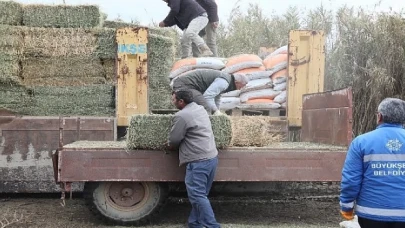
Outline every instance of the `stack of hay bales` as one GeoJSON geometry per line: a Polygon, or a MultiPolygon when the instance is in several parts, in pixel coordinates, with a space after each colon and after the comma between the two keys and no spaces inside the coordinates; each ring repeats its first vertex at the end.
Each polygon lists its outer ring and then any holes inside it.
{"type": "MultiPolygon", "coordinates": [[[[90,5],[78,6],[22,5],[18,3],[9,1],[5,2],[0,1],[0,86],[1,90],[0,109],[4,109],[24,115],[84,115],[107,116],[114,115],[115,109],[113,86],[115,73],[116,39],[116,28],[100,28],[100,20],[104,20],[97,6],[90,5]]],[[[149,73],[151,94],[150,105],[153,109],[166,109],[171,106],[169,80],[164,76],[169,74],[170,68],[174,60],[174,54],[173,35],[172,31],[152,28],[150,32],[149,50],[149,73]]]]}
{"type": "MultiPolygon", "coordinates": [[[[169,133],[170,133],[172,122],[174,115],[135,115],[132,116],[128,130],[127,145],[129,149],[164,149],[164,147],[167,142],[169,133]]],[[[218,148],[228,147],[230,144],[232,136],[232,131],[230,119],[226,116],[210,116],[211,122],[216,144],[218,148]]]]}

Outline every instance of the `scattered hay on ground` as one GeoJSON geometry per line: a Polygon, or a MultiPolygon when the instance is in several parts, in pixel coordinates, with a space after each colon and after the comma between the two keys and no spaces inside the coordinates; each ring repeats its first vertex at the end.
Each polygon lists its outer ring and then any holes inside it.
{"type": "Polygon", "coordinates": [[[22,68],[23,72],[22,75],[23,79],[51,78],[66,78],[70,77],[72,78],[101,77],[105,77],[105,73],[102,67],[100,59],[90,58],[68,58],[60,57],[58,58],[26,58],[22,63],[22,68]]]}
{"type": "Polygon", "coordinates": [[[99,7],[95,5],[82,5],[78,6],[56,5],[25,5],[23,8],[23,25],[31,27],[44,27],[67,28],[91,28],[99,26],[100,22],[100,14],[99,7]]]}
{"type": "Polygon", "coordinates": [[[13,25],[21,25],[22,21],[22,17],[23,13],[22,6],[21,4],[13,1],[0,1],[0,24],[13,25]]]}
{"type": "Polygon", "coordinates": [[[84,57],[93,55],[95,51],[97,38],[94,34],[91,29],[69,28],[40,28],[22,27],[24,38],[24,56],[41,57],[57,57],[80,56],[84,57]]]}
{"type": "MultiPolygon", "coordinates": [[[[128,148],[133,149],[163,149],[166,142],[167,142],[171,127],[173,115],[135,115],[132,116],[128,130],[127,140],[127,144],[128,148]]],[[[216,143],[218,148],[227,147],[229,144],[232,136],[232,132],[230,120],[227,116],[210,116],[211,121],[216,143]]]]}
{"type": "Polygon", "coordinates": [[[232,139],[231,146],[243,147],[254,146],[261,147],[270,145],[277,142],[282,142],[286,140],[286,132],[282,128],[280,124],[276,125],[278,121],[271,117],[265,116],[231,116],[232,130],[232,139]]]}
{"type": "Polygon", "coordinates": [[[149,60],[148,64],[149,86],[149,107],[151,110],[156,109],[173,109],[171,102],[171,91],[170,84],[168,76],[171,70],[171,68],[175,60],[175,52],[173,39],[167,37],[156,35],[150,34],[149,37],[148,60],[149,60]]]}

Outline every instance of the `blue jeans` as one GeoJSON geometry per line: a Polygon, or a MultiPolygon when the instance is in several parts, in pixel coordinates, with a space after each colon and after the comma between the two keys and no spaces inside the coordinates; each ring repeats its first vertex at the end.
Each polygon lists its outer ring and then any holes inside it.
{"type": "Polygon", "coordinates": [[[207,197],[211,188],[213,182],[217,167],[218,163],[218,159],[216,156],[215,158],[208,160],[193,162],[188,163],[186,167],[186,173],[185,182],[187,190],[189,200],[192,206],[192,209],[188,221],[188,228],[200,228],[204,227],[211,228],[219,228],[220,224],[216,220],[210,203],[207,197]]]}

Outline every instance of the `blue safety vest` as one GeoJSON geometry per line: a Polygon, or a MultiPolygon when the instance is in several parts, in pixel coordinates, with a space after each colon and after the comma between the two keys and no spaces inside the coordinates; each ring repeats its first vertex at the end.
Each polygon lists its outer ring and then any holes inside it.
{"type": "Polygon", "coordinates": [[[340,206],[343,211],[348,211],[355,208],[355,213],[360,217],[373,220],[382,221],[388,221],[405,222],[405,130],[402,125],[390,124],[381,124],[373,131],[356,137],[351,144],[348,152],[342,172],[342,176],[340,200],[340,206]]]}

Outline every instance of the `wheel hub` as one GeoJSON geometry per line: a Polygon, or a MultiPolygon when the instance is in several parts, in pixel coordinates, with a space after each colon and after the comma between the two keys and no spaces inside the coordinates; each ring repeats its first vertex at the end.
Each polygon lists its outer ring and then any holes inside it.
{"type": "Polygon", "coordinates": [[[109,193],[108,192],[109,197],[117,206],[124,207],[132,207],[141,202],[145,195],[145,190],[144,186],[140,183],[112,183],[108,189],[109,193]]]}

